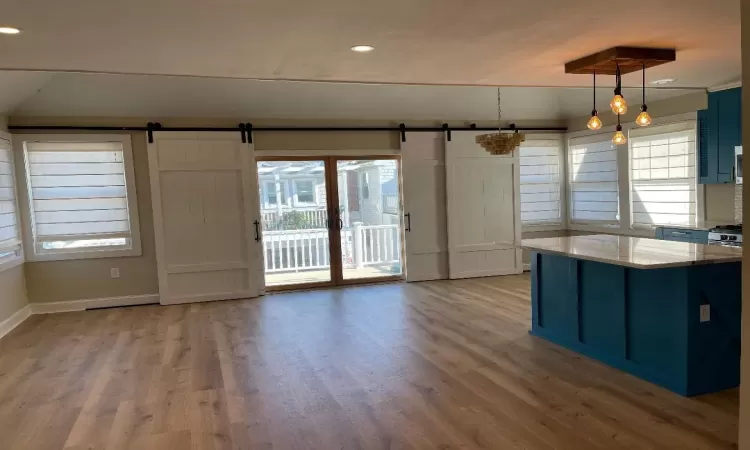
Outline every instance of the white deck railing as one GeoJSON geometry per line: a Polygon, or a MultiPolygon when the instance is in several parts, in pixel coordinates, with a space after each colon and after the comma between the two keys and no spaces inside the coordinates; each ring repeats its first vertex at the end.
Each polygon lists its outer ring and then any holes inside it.
{"type": "Polygon", "coordinates": [[[365,226],[355,222],[353,229],[354,245],[354,265],[358,267],[380,264],[392,263],[400,261],[400,238],[398,225],[387,225],[365,226]]]}
{"type": "MultiPolygon", "coordinates": [[[[326,269],[330,267],[329,242],[328,228],[282,231],[263,231],[264,257],[265,273],[292,272],[326,269]]],[[[355,223],[353,228],[341,230],[342,259],[345,267],[359,267],[399,263],[401,250],[399,225],[364,226],[360,223],[355,223]]]]}

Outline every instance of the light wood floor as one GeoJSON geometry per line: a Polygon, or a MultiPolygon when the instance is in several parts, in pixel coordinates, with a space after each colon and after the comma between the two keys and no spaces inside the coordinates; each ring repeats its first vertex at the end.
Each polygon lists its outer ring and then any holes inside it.
{"type": "Polygon", "coordinates": [[[736,448],[738,395],[736,390],[694,399],[684,398],[528,335],[529,319],[529,280],[527,275],[489,279],[384,285],[271,295],[261,299],[166,307],[148,306],[33,317],[0,341],[0,449],[294,449],[503,449],[736,448]]]}

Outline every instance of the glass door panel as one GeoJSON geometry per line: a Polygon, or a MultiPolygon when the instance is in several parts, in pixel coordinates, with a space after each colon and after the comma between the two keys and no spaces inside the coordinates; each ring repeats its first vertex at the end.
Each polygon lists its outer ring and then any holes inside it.
{"type": "Polygon", "coordinates": [[[264,263],[266,287],[310,284],[331,283],[332,279],[328,209],[327,201],[328,197],[326,178],[326,162],[322,160],[295,160],[283,161],[274,160],[257,162],[263,236],[264,263]]]}
{"type": "Polygon", "coordinates": [[[401,276],[402,270],[400,212],[399,172],[397,159],[363,159],[361,160],[337,160],[336,167],[337,171],[338,205],[336,209],[336,218],[341,247],[342,280],[390,278],[401,276]]]}

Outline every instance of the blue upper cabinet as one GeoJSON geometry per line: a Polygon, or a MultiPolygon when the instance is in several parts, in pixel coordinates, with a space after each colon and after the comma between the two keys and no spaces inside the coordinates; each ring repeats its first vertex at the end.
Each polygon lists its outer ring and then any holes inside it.
{"type": "Polygon", "coordinates": [[[735,146],[742,146],[742,133],[741,114],[742,110],[741,93],[741,88],[736,88],[708,93],[709,106],[707,110],[698,111],[698,133],[699,175],[700,183],[707,184],[733,183],[735,178],[734,166],[735,152],[735,146]]]}

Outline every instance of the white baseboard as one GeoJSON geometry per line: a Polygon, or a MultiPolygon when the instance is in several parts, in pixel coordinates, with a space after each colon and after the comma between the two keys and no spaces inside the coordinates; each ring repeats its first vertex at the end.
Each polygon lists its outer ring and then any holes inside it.
{"type": "Polygon", "coordinates": [[[26,306],[22,308],[6,319],[0,323],[0,338],[6,335],[23,322],[32,314],[30,306],[26,304],[26,306]]]}
{"type": "Polygon", "coordinates": [[[34,303],[30,304],[32,314],[46,314],[67,312],[80,311],[94,308],[117,307],[141,305],[159,303],[159,294],[149,294],[147,295],[141,295],[101,298],[88,299],[69,301],[42,303],[34,303]]]}

